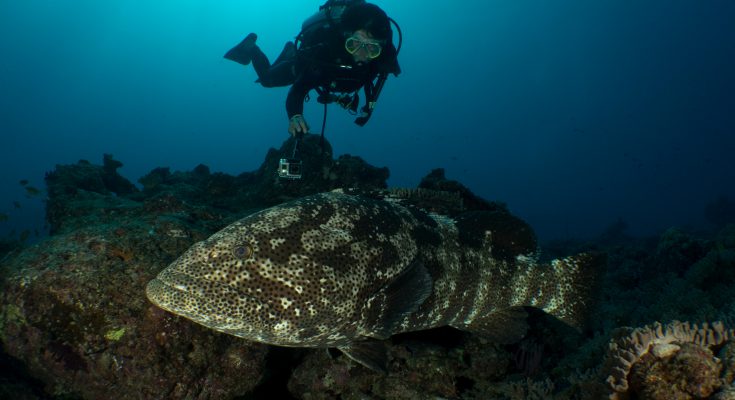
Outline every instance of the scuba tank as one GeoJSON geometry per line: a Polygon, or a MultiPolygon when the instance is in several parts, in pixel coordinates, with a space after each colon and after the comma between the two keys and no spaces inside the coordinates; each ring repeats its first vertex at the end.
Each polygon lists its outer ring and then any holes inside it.
{"type": "MultiPolygon", "coordinates": [[[[340,25],[342,15],[347,8],[354,5],[365,4],[366,0],[328,0],[320,6],[318,11],[303,22],[302,27],[294,42],[297,50],[309,48],[313,43],[313,34],[318,31],[335,27],[340,25]]],[[[398,42],[393,55],[393,62],[395,66],[392,71],[384,71],[379,73],[377,78],[370,86],[366,86],[367,103],[362,108],[360,114],[354,122],[360,126],[365,125],[370,117],[389,73],[393,73],[396,77],[400,72],[400,68],[397,63],[397,58],[402,46],[402,33],[399,25],[392,18],[388,17],[389,22],[395,27],[398,34],[398,42]]],[[[325,120],[326,118],[326,105],[338,99],[343,101],[347,98],[343,96],[332,96],[328,88],[321,88],[316,91],[320,94],[321,103],[325,104],[325,120]]],[[[357,100],[356,92],[351,101],[346,101],[347,107],[340,100],[339,104],[356,114],[357,100]]],[[[389,41],[392,47],[392,37],[389,41]]]]}
{"type": "Polygon", "coordinates": [[[326,3],[319,7],[319,11],[308,18],[302,23],[301,33],[298,35],[297,40],[306,32],[312,29],[320,26],[325,27],[338,21],[346,8],[352,5],[365,3],[365,0],[328,0],[326,3]]]}
{"type": "MultiPolygon", "coordinates": [[[[343,12],[352,5],[365,4],[366,0],[327,0],[324,4],[320,6],[318,11],[305,20],[302,24],[301,29],[294,41],[296,49],[301,49],[304,44],[304,38],[308,42],[312,33],[322,29],[328,29],[339,25],[343,12]]],[[[396,28],[398,35],[398,42],[394,57],[397,58],[402,46],[402,33],[399,25],[392,18],[387,17],[391,24],[396,28]]],[[[398,75],[399,71],[394,71],[393,74],[398,75]]]]}

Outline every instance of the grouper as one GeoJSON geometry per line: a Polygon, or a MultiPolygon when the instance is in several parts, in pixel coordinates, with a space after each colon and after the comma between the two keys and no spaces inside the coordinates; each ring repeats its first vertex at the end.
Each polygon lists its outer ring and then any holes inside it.
{"type": "Polygon", "coordinates": [[[386,358],[384,340],[399,333],[449,326],[477,334],[499,343],[511,343],[522,339],[527,329],[527,307],[536,307],[577,328],[581,327],[590,305],[601,262],[598,255],[584,253],[542,264],[538,261],[535,237],[528,224],[508,213],[496,210],[466,211],[450,217],[433,212],[388,196],[362,196],[339,190],[305,197],[249,215],[196,244],[158,274],[146,287],[147,298],[155,305],[215,330],[250,340],[280,346],[337,348],[354,360],[374,370],[385,370],[386,358]]]}

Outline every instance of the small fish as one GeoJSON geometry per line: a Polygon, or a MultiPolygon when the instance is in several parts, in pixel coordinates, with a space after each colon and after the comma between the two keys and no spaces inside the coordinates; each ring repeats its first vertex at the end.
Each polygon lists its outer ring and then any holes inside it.
{"type": "Polygon", "coordinates": [[[19,183],[21,186],[25,186],[30,182],[27,179],[23,179],[19,181],[19,183]]]}
{"type": "Polygon", "coordinates": [[[453,218],[426,212],[395,199],[365,197],[337,191],[310,196],[255,213],[234,223],[193,246],[147,284],[146,295],[153,304],[215,330],[254,341],[291,347],[336,347],[357,362],[377,371],[385,370],[387,358],[383,340],[397,333],[449,326],[481,335],[501,344],[519,341],[527,331],[525,306],[536,307],[573,326],[580,327],[588,309],[603,259],[593,254],[584,254],[553,261],[547,265],[537,264],[535,236],[528,225],[504,211],[468,211],[453,218]]]}
{"type": "Polygon", "coordinates": [[[9,220],[9,218],[8,214],[2,213],[0,213],[0,222],[4,222],[9,220]]]}
{"type": "Polygon", "coordinates": [[[20,209],[21,207],[21,203],[18,201],[13,201],[13,205],[16,209],[20,209]]]}
{"type": "Polygon", "coordinates": [[[25,186],[27,196],[37,196],[41,194],[42,193],[41,190],[38,189],[32,186],[25,186]]]}
{"type": "Polygon", "coordinates": [[[30,230],[24,230],[20,233],[19,238],[19,239],[21,242],[25,242],[29,237],[31,233],[30,230]]]}

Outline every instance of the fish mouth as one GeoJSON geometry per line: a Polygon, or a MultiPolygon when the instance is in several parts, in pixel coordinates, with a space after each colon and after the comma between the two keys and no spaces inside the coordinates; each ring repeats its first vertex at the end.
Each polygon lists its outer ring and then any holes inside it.
{"type": "Polygon", "coordinates": [[[203,299],[195,293],[189,291],[186,286],[171,284],[157,277],[150,281],[146,286],[146,295],[150,302],[159,307],[174,314],[179,315],[198,322],[204,318],[199,314],[191,311],[198,308],[191,306],[201,303],[203,299]]]}
{"type": "Polygon", "coordinates": [[[223,283],[206,280],[166,269],[146,285],[146,297],[155,305],[174,314],[181,316],[213,329],[233,334],[241,331],[248,326],[258,326],[252,314],[244,311],[258,304],[256,300],[223,283]],[[238,304],[223,308],[223,296],[237,299],[238,304]]]}

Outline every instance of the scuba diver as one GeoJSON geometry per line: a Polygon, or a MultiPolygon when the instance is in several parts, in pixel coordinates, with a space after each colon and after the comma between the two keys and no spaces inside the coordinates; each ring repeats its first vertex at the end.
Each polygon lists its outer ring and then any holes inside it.
{"type": "Polygon", "coordinates": [[[385,81],[390,73],[396,76],[400,73],[397,57],[400,45],[396,48],[393,44],[393,34],[391,23],[395,24],[379,6],[360,0],[330,0],[320,7],[319,12],[304,22],[302,30],[293,42],[287,42],[282,52],[273,64],[256,44],[257,34],[251,33],[240,43],[226,53],[224,57],[244,65],[252,64],[258,76],[258,82],[265,87],[275,87],[291,85],[286,101],[286,109],[289,122],[287,131],[298,138],[309,132],[309,127],[303,115],[304,102],[308,100],[310,91],[315,89],[318,94],[317,101],[325,105],[324,125],[326,121],[326,104],[336,102],[353,114],[358,115],[359,91],[362,87],[365,95],[365,103],[354,123],[362,126],[369,120],[385,81]]]}

